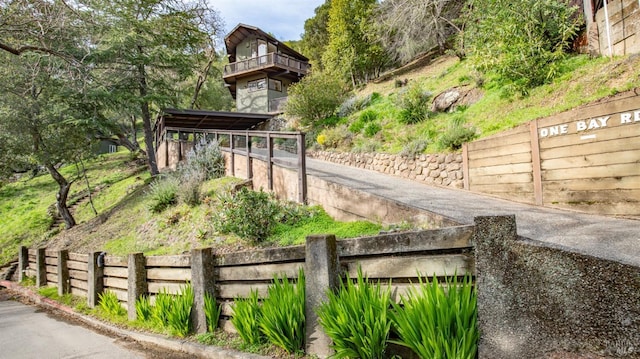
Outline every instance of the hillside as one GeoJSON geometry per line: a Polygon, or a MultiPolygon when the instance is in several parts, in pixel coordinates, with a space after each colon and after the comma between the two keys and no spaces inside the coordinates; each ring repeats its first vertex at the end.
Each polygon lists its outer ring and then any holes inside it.
{"type": "MultiPolygon", "coordinates": [[[[495,133],[536,118],[553,114],[629,90],[640,87],[640,55],[612,59],[577,56],[566,61],[564,74],[552,83],[535,89],[526,97],[507,96],[489,79],[480,79],[469,70],[468,64],[450,56],[437,58],[427,65],[406,72],[398,71],[387,80],[372,83],[354,93],[356,99],[369,98],[373,100],[342,118],[333,125],[308,136],[317,140],[321,134],[334,139],[333,146],[314,144],[316,148],[349,151],[405,152],[410,153],[451,151],[451,148],[443,148],[441,138],[456,123],[472,130],[480,137],[495,133]],[[455,112],[432,114],[426,120],[413,124],[403,124],[398,119],[397,98],[411,86],[416,86],[435,95],[455,87],[478,93],[475,103],[461,106],[455,112]],[[407,86],[396,87],[397,80],[406,80],[407,86]],[[368,132],[367,126],[376,130],[368,132]]],[[[148,211],[149,201],[146,195],[150,179],[145,167],[133,160],[129,154],[122,152],[114,155],[101,156],[87,163],[88,180],[92,195],[90,202],[84,179],[73,184],[70,200],[79,225],[68,231],[54,224],[49,213],[55,200],[56,186],[48,175],[25,176],[16,182],[0,186],[0,229],[0,265],[16,257],[19,245],[72,249],[76,251],[105,250],[113,254],[124,254],[137,251],[153,254],[180,253],[196,246],[217,246],[224,250],[238,250],[251,245],[235,237],[225,237],[216,232],[211,218],[216,209],[219,194],[225,193],[239,181],[231,178],[206,182],[202,190],[205,196],[204,204],[197,206],[178,205],[157,214],[148,211]],[[92,212],[91,201],[97,213],[92,212]]],[[[69,177],[78,170],[74,165],[63,167],[63,173],[69,177]]],[[[358,233],[375,233],[380,226],[366,226],[358,233]]],[[[275,239],[278,244],[291,244],[300,239],[275,239]]],[[[326,228],[313,223],[309,230],[317,233],[326,228]]],[[[322,223],[333,230],[336,223],[322,223]]]]}
{"type": "Polygon", "coordinates": [[[437,58],[427,65],[403,73],[397,70],[386,81],[373,82],[355,92],[355,101],[364,101],[368,98],[374,100],[343,117],[337,119],[334,125],[312,134],[313,138],[322,133],[329,141],[322,146],[315,144],[317,148],[343,151],[404,153],[411,154],[423,152],[440,152],[453,150],[443,138],[445,134],[453,132],[458,125],[473,131],[476,137],[484,137],[516,126],[527,121],[561,112],[629,90],[640,87],[640,55],[636,54],[624,57],[592,59],[585,55],[571,57],[561,64],[562,74],[551,83],[533,89],[527,97],[507,94],[492,78],[483,78],[471,70],[471,65],[452,56],[445,56],[437,58]],[[411,89],[412,85],[432,95],[429,102],[440,93],[453,88],[472,95],[472,102],[457,107],[453,112],[431,113],[427,119],[414,124],[407,124],[399,121],[400,104],[399,97],[411,89]],[[399,82],[407,83],[402,87],[396,87],[399,82]],[[371,129],[364,128],[363,124],[371,129]]]}

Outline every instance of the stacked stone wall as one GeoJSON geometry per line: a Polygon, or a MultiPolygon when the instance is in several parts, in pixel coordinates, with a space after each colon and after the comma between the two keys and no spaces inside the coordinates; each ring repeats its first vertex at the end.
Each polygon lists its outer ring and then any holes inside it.
{"type": "Polygon", "coordinates": [[[376,171],[430,184],[459,188],[463,188],[463,162],[462,155],[457,153],[435,154],[424,154],[413,157],[399,155],[379,153],[343,153],[323,151],[308,151],[307,155],[312,158],[343,165],[376,171]]]}

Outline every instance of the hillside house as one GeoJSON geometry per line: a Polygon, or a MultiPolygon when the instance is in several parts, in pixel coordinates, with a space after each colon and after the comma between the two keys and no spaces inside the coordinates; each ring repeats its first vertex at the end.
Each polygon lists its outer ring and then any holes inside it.
{"type": "Polygon", "coordinates": [[[225,44],[230,63],[224,67],[223,78],[236,102],[237,112],[278,114],[282,112],[290,85],[298,81],[309,72],[310,66],[308,58],[287,46],[259,28],[239,23],[225,38],[225,44]]]}

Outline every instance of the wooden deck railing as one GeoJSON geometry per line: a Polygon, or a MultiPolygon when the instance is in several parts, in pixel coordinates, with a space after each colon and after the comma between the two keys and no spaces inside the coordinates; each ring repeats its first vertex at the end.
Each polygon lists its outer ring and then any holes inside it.
{"type": "Polygon", "coordinates": [[[308,62],[298,60],[292,57],[283,54],[273,53],[268,54],[232,63],[225,65],[224,72],[224,77],[232,76],[261,69],[272,67],[277,67],[282,69],[296,72],[302,74],[307,74],[310,68],[310,66],[308,62]]]}

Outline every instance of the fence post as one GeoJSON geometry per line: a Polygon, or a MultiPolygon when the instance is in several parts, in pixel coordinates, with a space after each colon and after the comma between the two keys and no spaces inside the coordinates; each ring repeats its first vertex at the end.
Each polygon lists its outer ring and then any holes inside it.
{"type": "Polygon", "coordinates": [[[36,287],[42,287],[47,284],[46,271],[46,264],[45,260],[46,260],[45,248],[38,248],[36,256],[36,287]]]}
{"type": "Polygon", "coordinates": [[[339,261],[337,251],[336,239],[334,235],[315,235],[306,237],[305,275],[306,285],[305,290],[306,296],[305,301],[306,331],[305,345],[307,354],[324,358],[334,354],[330,346],[331,342],[330,338],[325,334],[320,325],[318,316],[316,310],[322,302],[327,300],[327,291],[336,289],[339,285],[340,278],[339,271],[339,261]]]}
{"type": "Polygon", "coordinates": [[[127,305],[128,319],[132,321],[137,318],[136,305],[137,298],[147,293],[145,258],[143,253],[134,253],[128,255],[128,276],[127,305]]]}
{"type": "Polygon", "coordinates": [[[297,137],[297,143],[298,165],[298,202],[306,204],[307,202],[307,188],[306,165],[306,154],[305,137],[305,133],[299,132],[296,137],[297,137]]]}
{"type": "Polygon", "coordinates": [[[207,325],[205,311],[205,296],[207,293],[215,298],[214,257],[211,247],[210,248],[194,249],[191,252],[191,283],[194,293],[194,299],[193,308],[191,312],[191,319],[193,324],[193,328],[196,333],[205,333],[207,330],[207,325]]]}
{"type": "Polygon", "coordinates": [[[60,250],[57,254],[57,265],[58,287],[58,295],[62,296],[70,292],[70,281],[68,267],[67,263],[68,259],[68,250],[60,250]]]}
{"type": "Polygon", "coordinates": [[[19,252],[18,282],[22,282],[25,278],[26,277],[25,272],[27,269],[29,264],[28,249],[27,247],[23,246],[21,246],[19,252]]]}
{"type": "Polygon", "coordinates": [[[99,303],[99,295],[103,290],[103,276],[104,256],[103,252],[93,252],[88,255],[87,286],[87,298],[89,307],[93,308],[99,303]],[[98,263],[100,259],[100,263],[98,263]]]}

